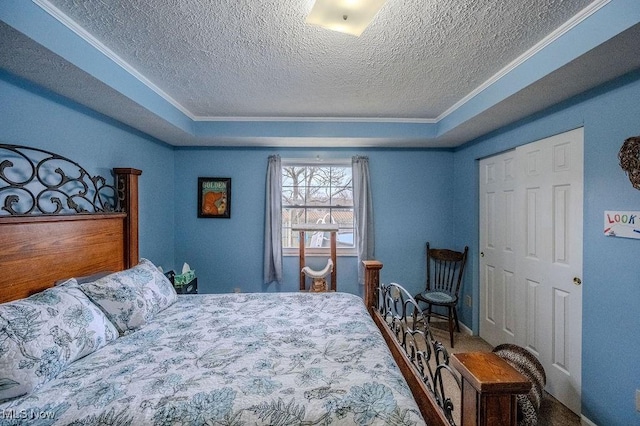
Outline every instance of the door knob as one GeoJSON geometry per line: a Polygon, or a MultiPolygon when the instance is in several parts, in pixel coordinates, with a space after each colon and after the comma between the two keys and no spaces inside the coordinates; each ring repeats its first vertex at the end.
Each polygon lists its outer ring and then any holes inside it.
{"type": "Polygon", "coordinates": [[[576,277],[573,278],[573,283],[578,286],[582,284],[582,282],[580,278],[576,277]]]}
{"type": "Polygon", "coordinates": [[[486,256],[485,255],[484,252],[481,252],[480,255],[482,257],[486,256]]]}

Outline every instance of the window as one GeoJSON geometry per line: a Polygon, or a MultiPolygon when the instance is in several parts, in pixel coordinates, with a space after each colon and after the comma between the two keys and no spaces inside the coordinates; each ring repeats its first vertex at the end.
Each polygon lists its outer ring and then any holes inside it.
{"type": "MultiPolygon", "coordinates": [[[[292,226],[303,224],[336,224],[340,227],[337,236],[338,254],[355,254],[354,233],[354,215],[351,160],[346,160],[321,163],[301,160],[282,160],[282,236],[283,250],[285,254],[297,254],[299,246],[299,232],[291,230],[292,226]]],[[[328,232],[308,232],[305,236],[306,254],[326,254],[330,246],[330,236],[328,232]]]]}

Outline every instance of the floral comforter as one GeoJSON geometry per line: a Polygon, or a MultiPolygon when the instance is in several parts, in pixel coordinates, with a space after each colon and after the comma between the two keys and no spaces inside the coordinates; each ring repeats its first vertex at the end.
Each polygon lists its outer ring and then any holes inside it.
{"type": "Polygon", "coordinates": [[[95,425],[307,425],[378,424],[411,425],[424,423],[410,392],[383,339],[366,311],[360,298],[346,293],[270,293],[266,294],[244,294],[179,296],[178,301],[157,315],[152,322],[137,331],[119,338],[101,349],[75,362],[30,395],[0,405],[0,425],[26,424],[95,425]]]}

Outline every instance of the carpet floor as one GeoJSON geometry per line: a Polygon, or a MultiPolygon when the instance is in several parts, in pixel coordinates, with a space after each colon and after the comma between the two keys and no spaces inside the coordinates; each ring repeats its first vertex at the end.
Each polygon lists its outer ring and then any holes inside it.
{"type": "MultiPolygon", "coordinates": [[[[482,351],[489,352],[494,348],[478,336],[472,336],[463,332],[459,333],[455,332],[454,337],[455,347],[451,348],[449,342],[449,336],[446,322],[440,321],[432,321],[431,326],[431,330],[435,339],[443,343],[449,353],[482,351]]],[[[574,413],[558,401],[546,392],[540,407],[538,421],[538,426],[576,426],[580,425],[580,417],[574,413]]],[[[458,407],[454,411],[454,418],[456,424],[460,424],[459,418],[460,396],[454,378],[445,378],[444,382],[447,389],[452,389],[452,391],[446,393],[448,397],[451,397],[454,407],[458,407]]]]}

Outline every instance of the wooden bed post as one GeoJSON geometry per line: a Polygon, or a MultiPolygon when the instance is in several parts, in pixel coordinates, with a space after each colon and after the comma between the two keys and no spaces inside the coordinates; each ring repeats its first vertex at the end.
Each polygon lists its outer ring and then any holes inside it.
{"type": "Polygon", "coordinates": [[[305,242],[305,229],[301,229],[299,232],[299,281],[300,291],[306,291],[306,281],[304,272],[302,270],[306,263],[304,246],[305,242]]]}
{"type": "Polygon", "coordinates": [[[517,425],[517,400],[516,395],[528,393],[532,386],[531,382],[495,353],[471,352],[451,354],[451,364],[462,374],[461,423],[465,426],[504,426],[517,425]]]}
{"type": "Polygon", "coordinates": [[[374,260],[366,260],[361,263],[363,263],[365,270],[364,297],[363,297],[365,305],[368,311],[376,310],[377,306],[377,299],[380,271],[383,266],[381,262],[374,260]]]}
{"type": "Polygon", "coordinates": [[[133,267],[139,263],[138,216],[138,177],[142,174],[141,170],[130,168],[113,168],[116,177],[116,181],[120,198],[120,207],[127,213],[125,243],[126,268],[133,267]]]}

